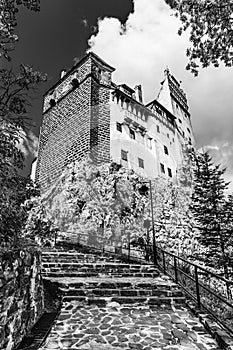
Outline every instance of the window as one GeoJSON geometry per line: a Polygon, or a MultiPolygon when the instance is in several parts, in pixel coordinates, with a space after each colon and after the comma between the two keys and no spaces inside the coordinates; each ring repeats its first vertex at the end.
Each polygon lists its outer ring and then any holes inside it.
{"type": "Polygon", "coordinates": [[[168,176],[171,177],[172,177],[172,172],[170,168],[168,168],[168,176]]]}
{"type": "Polygon", "coordinates": [[[152,139],[153,138],[148,137],[147,140],[147,147],[151,149],[152,149],[152,141],[151,143],[152,139]]]}
{"type": "Polygon", "coordinates": [[[161,172],[165,174],[165,169],[164,164],[160,163],[160,168],[161,172]]]}
{"type": "Polygon", "coordinates": [[[167,132],[167,138],[170,138],[169,134],[167,132]]]}
{"type": "Polygon", "coordinates": [[[168,154],[168,149],[164,144],[164,152],[167,156],[168,154]]]}
{"type": "Polygon", "coordinates": [[[188,128],[187,129],[187,130],[190,134],[190,129],[188,128]]]}
{"type": "Polygon", "coordinates": [[[182,123],[181,119],[179,119],[179,123],[182,123]]]}
{"type": "Polygon", "coordinates": [[[140,158],[138,158],[138,163],[140,168],[144,168],[144,160],[140,158]]]}
{"type": "Polygon", "coordinates": [[[116,126],[117,131],[122,132],[122,124],[118,122],[117,121],[116,126]]]}
{"type": "Polygon", "coordinates": [[[129,130],[130,134],[129,132],[130,138],[135,139],[135,134],[134,130],[130,129],[129,130]]]}
{"type": "Polygon", "coordinates": [[[122,150],[121,151],[121,156],[122,160],[123,160],[127,161],[128,159],[127,153],[129,152],[122,150]]]}
{"type": "Polygon", "coordinates": [[[157,132],[160,133],[160,128],[158,124],[157,127],[157,132]]]}
{"type": "Polygon", "coordinates": [[[163,115],[163,111],[157,106],[156,107],[156,112],[161,115],[163,115]]]}

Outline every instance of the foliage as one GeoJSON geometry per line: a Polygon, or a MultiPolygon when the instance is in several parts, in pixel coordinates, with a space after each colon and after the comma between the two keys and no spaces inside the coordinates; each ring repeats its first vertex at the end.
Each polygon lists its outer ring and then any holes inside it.
{"type": "Polygon", "coordinates": [[[188,258],[193,257],[197,250],[198,250],[196,236],[197,236],[196,223],[192,214],[189,209],[189,204],[191,200],[190,189],[176,182],[170,182],[164,179],[156,179],[152,188],[152,193],[154,213],[155,218],[156,240],[160,246],[173,253],[188,258]]]}
{"type": "Polygon", "coordinates": [[[0,239],[2,243],[5,242],[8,244],[16,242],[17,237],[20,235],[20,231],[26,219],[26,210],[22,205],[24,201],[37,192],[29,178],[26,178],[18,174],[18,170],[22,168],[24,159],[22,153],[17,147],[17,142],[20,138],[18,130],[14,124],[2,123],[0,127],[0,206],[1,210],[0,213],[0,239]]]}
{"type": "Polygon", "coordinates": [[[40,83],[46,80],[46,75],[45,75],[38,71],[33,71],[31,67],[21,64],[20,69],[18,73],[14,73],[12,69],[9,70],[5,69],[0,69],[0,120],[9,121],[15,125],[19,127],[25,128],[28,124],[28,115],[30,104],[32,94],[35,93],[39,83],[40,83]]]}
{"type": "MultiPolygon", "coordinates": [[[[139,247],[148,254],[147,245],[152,243],[152,226],[150,192],[148,180],[141,178],[130,170],[125,169],[114,163],[96,167],[90,159],[68,167],[61,177],[43,196],[42,201],[45,207],[46,219],[53,223],[59,230],[58,238],[67,237],[75,242],[80,242],[85,244],[102,246],[106,244],[115,246],[128,247],[129,243],[133,246],[139,247]]],[[[190,196],[190,188],[167,180],[162,178],[152,181],[152,197],[155,222],[156,240],[158,244],[175,253],[186,257],[193,255],[197,247],[195,223],[189,210],[190,196]]],[[[30,216],[29,221],[34,219],[30,216]]],[[[32,228],[34,223],[30,224],[32,228]]]]}
{"type": "Polygon", "coordinates": [[[198,75],[198,71],[200,66],[204,68],[210,66],[211,64],[218,68],[220,62],[223,62],[227,66],[233,66],[233,31],[232,27],[233,19],[233,5],[232,0],[204,0],[200,1],[192,0],[165,0],[175,12],[176,16],[180,18],[182,25],[178,32],[179,36],[188,29],[190,33],[189,39],[192,46],[188,48],[186,54],[189,59],[186,69],[190,70],[195,76],[198,75]]]}
{"type": "MultiPolygon", "coordinates": [[[[132,172],[120,167],[114,163],[101,165],[97,167],[89,159],[68,168],[57,183],[48,192],[44,193],[42,198],[48,218],[58,227],[61,233],[65,232],[67,236],[74,236],[75,242],[80,241],[90,244],[96,244],[103,245],[107,242],[117,245],[127,244],[135,235],[138,228],[136,224],[143,212],[145,199],[142,198],[136,186],[140,178],[132,172]]],[[[34,218],[30,217],[29,221],[34,218]]]]}
{"type": "Polygon", "coordinates": [[[224,267],[225,278],[228,277],[227,268],[227,264],[229,249],[232,243],[231,233],[232,231],[232,221],[233,217],[232,200],[231,195],[227,200],[225,196],[225,191],[229,184],[223,178],[225,170],[220,168],[220,165],[213,165],[211,158],[207,152],[196,154],[196,167],[194,171],[194,189],[192,197],[192,201],[190,208],[196,217],[200,234],[199,239],[200,243],[206,248],[205,263],[213,266],[224,267]]]}
{"type": "Polygon", "coordinates": [[[23,234],[24,237],[34,240],[40,245],[44,245],[48,244],[51,245],[55,244],[57,233],[57,228],[49,217],[48,213],[46,212],[46,208],[41,200],[41,195],[40,197],[38,192],[34,197],[31,196],[25,201],[24,206],[28,214],[26,223],[24,227],[23,234]]]}
{"type": "MultiPolygon", "coordinates": [[[[18,74],[12,69],[1,68],[0,71],[0,234],[1,244],[16,244],[21,234],[21,230],[26,220],[27,211],[23,204],[29,197],[36,194],[38,190],[34,186],[28,178],[23,177],[20,173],[24,165],[24,157],[18,146],[26,134],[29,119],[28,115],[31,102],[32,93],[34,93],[38,84],[46,79],[46,76],[37,71],[33,71],[31,67],[21,64],[18,74]]],[[[20,5],[26,6],[29,10],[39,11],[39,0],[5,0],[0,2],[0,58],[10,59],[9,52],[14,49],[14,43],[18,39],[14,32],[16,24],[16,14],[20,5]]]]}
{"type": "Polygon", "coordinates": [[[0,3],[0,58],[3,57],[10,61],[9,52],[13,50],[15,42],[18,40],[18,36],[14,32],[17,24],[16,19],[16,15],[18,11],[19,6],[22,5],[29,9],[29,10],[38,11],[40,7],[40,0],[2,0],[0,3]]]}
{"type": "Polygon", "coordinates": [[[32,184],[28,178],[24,178],[20,173],[24,165],[24,158],[22,153],[19,148],[20,141],[23,141],[28,124],[28,108],[30,104],[30,97],[40,82],[46,79],[40,72],[35,72],[28,66],[21,65],[19,74],[16,74],[11,70],[1,69],[0,72],[0,160],[0,179],[1,193],[0,206],[1,238],[9,243],[16,240],[20,233],[20,229],[24,223],[26,216],[26,211],[22,205],[27,198],[35,192],[32,184]]]}

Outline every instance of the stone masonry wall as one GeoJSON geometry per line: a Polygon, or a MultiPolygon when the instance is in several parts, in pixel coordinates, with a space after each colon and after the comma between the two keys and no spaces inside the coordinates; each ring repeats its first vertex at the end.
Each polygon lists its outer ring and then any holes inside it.
{"type": "Polygon", "coordinates": [[[81,66],[75,68],[74,72],[63,80],[56,86],[45,96],[44,105],[44,117],[40,135],[39,145],[38,160],[36,172],[36,179],[41,186],[42,191],[47,190],[59,177],[67,165],[80,160],[89,155],[98,163],[107,162],[110,160],[110,97],[111,73],[98,59],[89,57],[81,66]],[[76,85],[72,87],[71,81],[75,75],[76,85]],[[55,103],[51,107],[49,101],[53,96],[55,103]]]}
{"type": "Polygon", "coordinates": [[[0,252],[0,329],[0,350],[12,350],[21,341],[23,337],[31,328],[42,314],[44,305],[42,279],[40,267],[41,261],[40,252],[39,252],[33,248],[21,249],[11,251],[0,252]]]}
{"type": "Polygon", "coordinates": [[[45,189],[50,186],[53,181],[58,178],[64,169],[65,166],[73,161],[81,159],[89,151],[90,133],[90,101],[89,97],[91,92],[91,78],[88,78],[82,85],[73,91],[49,110],[45,114],[40,136],[40,142],[38,158],[37,177],[42,188],[45,189]]]}
{"type": "Polygon", "coordinates": [[[91,105],[91,123],[90,140],[91,154],[94,161],[98,164],[110,161],[110,91],[105,87],[101,85],[93,79],[92,82],[91,105]]]}

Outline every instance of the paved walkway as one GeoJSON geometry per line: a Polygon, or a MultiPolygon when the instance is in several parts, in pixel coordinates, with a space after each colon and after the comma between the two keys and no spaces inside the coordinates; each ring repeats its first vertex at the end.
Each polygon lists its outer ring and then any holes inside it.
{"type": "Polygon", "coordinates": [[[197,318],[193,317],[184,306],[163,305],[157,306],[130,304],[121,305],[115,302],[109,302],[104,308],[96,305],[85,305],[80,302],[73,301],[65,302],[64,301],[60,315],[50,334],[41,350],[53,350],[57,349],[61,350],[76,349],[111,350],[129,349],[150,350],[156,349],[171,350],[219,350],[218,345],[199,322],[197,318]]]}

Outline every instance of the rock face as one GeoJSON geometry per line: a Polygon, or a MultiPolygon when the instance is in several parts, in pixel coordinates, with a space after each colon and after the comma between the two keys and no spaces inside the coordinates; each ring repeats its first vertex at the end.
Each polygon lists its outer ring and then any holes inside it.
{"type": "Polygon", "coordinates": [[[0,316],[0,349],[11,350],[21,341],[23,337],[32,327],[41,315],[44,307],[43,289],[41,273],[41,257],[40,252],[33,247],[7,251],[1,251],[0,254],[0,316]]]}

